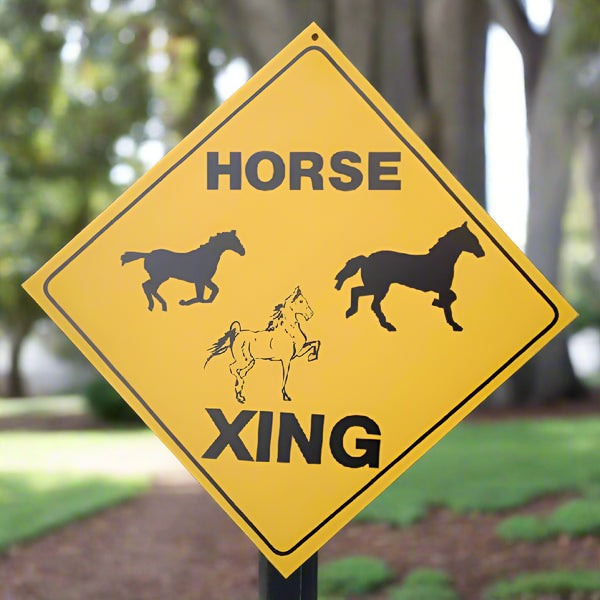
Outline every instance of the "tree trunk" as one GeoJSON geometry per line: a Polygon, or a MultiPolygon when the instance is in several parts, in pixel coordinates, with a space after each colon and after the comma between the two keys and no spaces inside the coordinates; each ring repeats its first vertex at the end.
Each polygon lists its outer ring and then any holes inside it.
{"type": "Polygon", "coordinates": [[[20,368],[21,357],[23,344],[31,327],[18,327],[11,332],[10,339],[9,369],[7,381],[7,397],[18,398],[25,396],[25,387],[20,368]]]}
{"type": "Polygon", "coordinates": [[[479,0],[439,0],[423,3],[427,81],[435,127],[432,150],[437,153],[442,161],[478,202],[485,206],[485,146],[484,123],[484,77],[489,10],[486,3],[479,0]]]}
{"type": "MultiPolygon", "coordinates": [[[[561,41],[565,17],[559,4],[555,10],[550,37],[530,106],[530,153],[529,176],[530,197],[526,253],[532,261],[554,286],[559,287],[560,277],[559,268],[563,234],[562,224],[569,190],[571,167],[571,159],[574,143],[574,115],[568,105],[570,89],[570,71],[565,60],[561,41]]],[[[530,361],[528,401],[538,404],[566,397],[576,397],[582,395],[583,390],[574,373],[567,349],[567,334],[561,333],[530,361]]]]}

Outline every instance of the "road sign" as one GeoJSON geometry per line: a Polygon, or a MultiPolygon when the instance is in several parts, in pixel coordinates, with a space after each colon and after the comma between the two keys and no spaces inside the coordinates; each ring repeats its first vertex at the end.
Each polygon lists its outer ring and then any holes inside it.
{"type": "Polygon", "coordinates": [[[315,24],[310,26],[31,278],[24,287],[286,577],[576,316],[571,308],[315,24]]]}

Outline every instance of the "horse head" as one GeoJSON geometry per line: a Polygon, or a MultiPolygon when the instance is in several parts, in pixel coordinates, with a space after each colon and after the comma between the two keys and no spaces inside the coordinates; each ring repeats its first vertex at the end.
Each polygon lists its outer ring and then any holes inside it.
{"type": "Polygon", "coordinates": [[[222,232],[218,234],[211,239],[217,238],[222,245],[223,248],[235,251],[237,253],[242,256],[246,255],[245,254],[245,249],[238,237],[237,238],[236,230],[226,232],[222,232]]]}
{"type": "Polygon", "coordinates": [[[305,320],[309,320],[314,314],[306,299],[302,293],[298,285],[290,296],[285,300],[285,307],[290,309],[294,315],[299,315],[303,316],[305,320]]]}
{"type": "Polygon", "coordinates": [[[485,253],[476,236],[468,229],[466,221],[464,224],[456,230],[460,232],[460,241],[462,250],[473,254],[477,257],[483,257],[485,253]]]}

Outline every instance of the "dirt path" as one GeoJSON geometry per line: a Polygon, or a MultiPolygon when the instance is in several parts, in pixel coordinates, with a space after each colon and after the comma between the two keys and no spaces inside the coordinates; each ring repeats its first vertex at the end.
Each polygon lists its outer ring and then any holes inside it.
{"type": "MultiPolygon", "coordinates": [[[[64,528],[37,541],[17,547],[0,559],[0,600],[250,600],[258,597],[257,550],[209,496],[196,484],[163,485],[156,487],[145,496],[64,528]]],[[[591,537],[575,541],[564,538],[533,546],[523,543],[507,545],[494,536],[494,528],[501,517],[496,515],[455,516],[445,509],[432,512],[425,521],[405,530],[395,530],[382,525],[349,525],[321,550],[320,561],[360,553],[377,556],[387,561],[394,571],[398,582],[413,568],[427,566],[444,569],[453,575],[457,589],[464,600],[481,600],[481,589],[495,579],[526,570],[570,568],[597,568],[600,564],[600,539],[591,537]]],[[[542,513],[551,510],[561,499],[540,501],[527,509],[542,513]]]]}

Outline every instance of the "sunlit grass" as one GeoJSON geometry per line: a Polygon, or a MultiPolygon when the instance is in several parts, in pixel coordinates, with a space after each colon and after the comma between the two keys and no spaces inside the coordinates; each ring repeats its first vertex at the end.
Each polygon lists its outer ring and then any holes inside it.
{"type": "Polygon", "coordinates": [[[462,424],[448,435],[357,516],[361,521],[382,521],[401,526],[408,525],[424,515],[431,506],[445,506],[458,513],[498,511],[522,506],[533,500],[548,495],[567,492],[585,493],[589,490],[597,489],[600,482],[600,418],[563,420],[509,421],[498,423],[462,424]]]}
{"type": "Polygon", "coordinates": [[[15,543],[34,538],[45,532],[113,505],[139,494],[148,488],[148,479],[144,477],[114,478],[102,477],[85,477],[63,474],[32,474],[0,474],[0,552],[15,543]]]}

